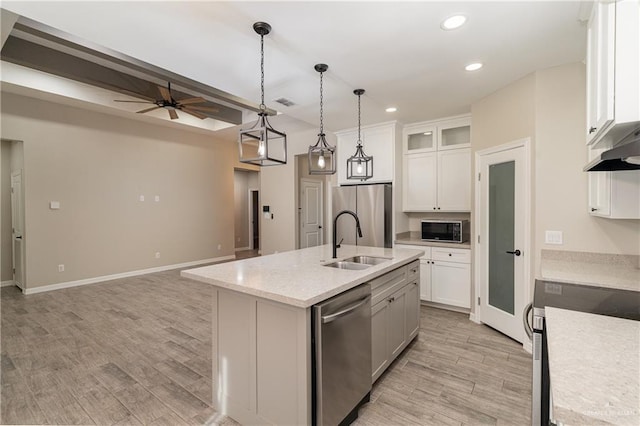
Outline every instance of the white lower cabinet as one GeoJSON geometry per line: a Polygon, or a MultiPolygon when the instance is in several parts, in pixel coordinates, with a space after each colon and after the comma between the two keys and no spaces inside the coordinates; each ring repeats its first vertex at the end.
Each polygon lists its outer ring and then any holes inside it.
{"type": "Polygon", "coordinates": [[[407,248],[419,249],[426,252],[420,259],[420,300],[424,301],[465,308],[470,308],[470,301],[471,271],[470,249],[464,249],[409,245],[398,245],[407,248]]]}
{"type": "Polygon", "coordinates": [[[391,363],[406,347],[418,333],[420,313],[419,282],[420,278],[418,260],[411,264],[395,270],[371,282],[372,292],[372,383],[376,381],[391,363]]]}
{"type": "Polygon", "coordinates": [[[438,261],[433,261],[432,265],[432,280],[434,284],[432,287],[432,295],[431,299],[433,302],[466,308],[470,308],[470,264],[438,261]]]}

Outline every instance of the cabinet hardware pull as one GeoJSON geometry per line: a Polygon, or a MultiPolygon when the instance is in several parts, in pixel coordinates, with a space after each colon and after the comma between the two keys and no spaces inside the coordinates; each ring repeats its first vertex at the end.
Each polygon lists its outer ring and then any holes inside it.
{"type": "Polygon", "coordinates": [[[450,253],[447,255],[452,256],[452,254],[450,253]]]}
{"type": "Polygon", "coordinates": [[[389,304],[390,303],[394,301],[395,301],[395,297],[392,297],[388,299],[389,304]]]}
{"type": "Polygon", "coordinates": [[[599,210],[596,208],[591,208],[592,213],[593,212],[599,210]]]}
{"type": "Polygon", "coordinates": [[[438,207],[436,208],[439,210],[442,208],[438,207]]]}
{"type": "Polygon", "coordinates": [[[589,134],[590,134],[596,131],[598,129],[595,127],[590,127],[589,130],[589,134]]]}

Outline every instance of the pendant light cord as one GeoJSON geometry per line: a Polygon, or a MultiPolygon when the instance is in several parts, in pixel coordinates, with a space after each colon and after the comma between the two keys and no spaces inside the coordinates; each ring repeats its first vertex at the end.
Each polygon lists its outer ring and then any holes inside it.
{"type": "Polygon", "coordinates": [[[323,127],[323,72],[320,72],[320,134],[324,134],[323,127]]]}
{"type": "Polygon", "coordinates": [[[359,146],[360,145],[362,144],[361,137],[361,96],[362,95],[358,94],[358,141],[357,141],[359,146]]]}
{"type": "Polygon", "coordinates": [[[260,109],[262,113],[266,110],[266,106],[264,100],[264,35],[261,35],[261,100],[260,109]]]}

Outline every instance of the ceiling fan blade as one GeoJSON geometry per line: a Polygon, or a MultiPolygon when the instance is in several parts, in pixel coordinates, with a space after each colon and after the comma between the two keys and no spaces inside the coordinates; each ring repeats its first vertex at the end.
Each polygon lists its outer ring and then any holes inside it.
{"type": "Polygon", "coordinates": [[[160,108],[162,107],[156,106],[153,107],[139,111],[136,112],[141,114],[155,110],[160,108]]]}
{"type": "Polygon", "coordinates": [[[188,109],[201,111],[212,112],[219,112],[219,109],[211,107],[202,106],[192,105],[188,105],[183,108],[184,109],[188,109]]]}
{"type": "Polygon", "coordinates": [[[172,101],[170,92],[167,88],[160,86],[158,86],[158,88],[162,97],[165,101],[170,102],[172,101]]]}
{"type": "Polygon", "coordinates": [[[175,110],[171,109],[168,110],[171,119],[174,120],[179,118],[177,112],[175,110]]]}
{"type": "Polygon", "coordinates": [[[207,118],[207,116],[196,111],[189,109],[181,109],[181,111],[185,112],[198,118],[203,120],[203,119],[207,118]]]}
{"type": "Polygon", "coordinates": [[[155,104],[154,102],[146,101],[139,101],[121,100],[114,100],[114,102],[131,103],[138,103],[151,104],[155,104]]]}
{"type": "Polygon", "coordinates": [[[177,103],[184,105],[188,104],[203,103],[207,101],[204,98],[200,97],[195,97],[193,98],[189,98],[177,101],[177,103]]]}

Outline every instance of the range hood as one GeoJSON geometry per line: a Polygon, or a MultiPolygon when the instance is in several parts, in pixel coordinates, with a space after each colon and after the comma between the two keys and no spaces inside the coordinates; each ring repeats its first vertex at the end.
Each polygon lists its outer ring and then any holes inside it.
{"type": "Polygon", "coordinates": [[[582,170],[587,172],[602,171],[612,171],[635,170],[640,170],[640,138],[638,138],[619,146],[603,152],[596,158],[586,165],[582,170]]]}

